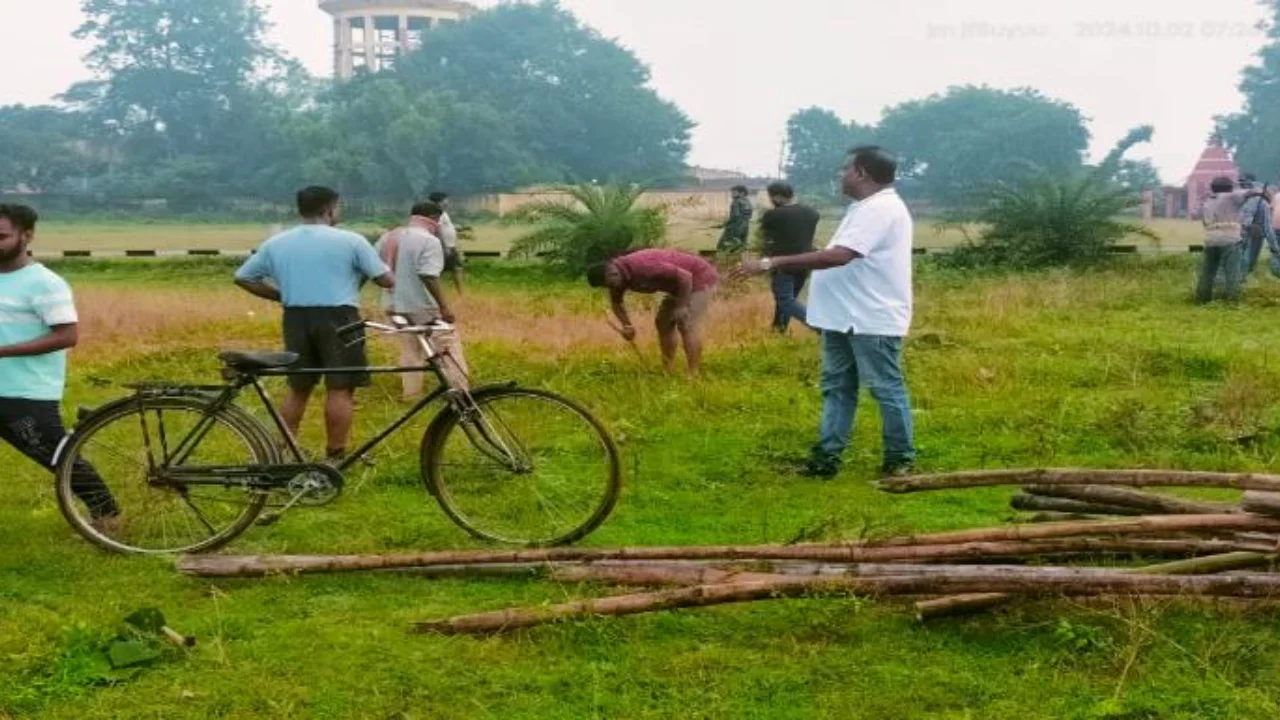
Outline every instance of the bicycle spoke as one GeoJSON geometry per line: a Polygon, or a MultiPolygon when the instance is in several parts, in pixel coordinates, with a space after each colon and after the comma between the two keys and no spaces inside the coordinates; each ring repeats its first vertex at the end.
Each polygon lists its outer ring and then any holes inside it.
{"type": "Polygon", "coordinates": [[[100,544],[110,544],[112,549],[140,552],[176,552],[202,548],[230,537],[245,528],[267,500],[265,495],[248,491],[242,482],[188,486],[181,478],[182,468],[242,467],[275,463],[275,454],[264,455],[257,430],[240,417],[220,411],[210,414],[208,402],[200,398],[150,398],[123,409],[87,430],[69,452],[74,454],[59,464],[59,495],[75,498],[62,504],[76,527],[100,544]],[[62,468],[71,462],[81,462],[103,481],[119,511],[116,522],[100,525],[87,515],[87,509],[68,486],[72,482],[62,468]],[[185,464],[174,464],[174,456],[185,458],[185,464]],[[157,476],[166,482],[152,483],[157,476]]]}
{"type": "Polygon", "coordinates": [[[439,502],[456,521],[474,534],[489,539],[522,544],[552,544],[580,537],[601,521],[617,497],[617,464],[611,443],[583,412],[556,397],[533,391],[514,390],[477,399],[467,419],[457,421],[435,452],[430,468],[439,502]]]}

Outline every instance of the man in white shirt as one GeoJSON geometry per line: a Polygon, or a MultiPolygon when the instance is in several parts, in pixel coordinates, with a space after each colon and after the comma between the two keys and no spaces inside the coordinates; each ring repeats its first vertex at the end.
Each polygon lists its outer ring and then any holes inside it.
{"type": "Polygon", "coordinates": [[[444,270],[452,276],[454,286],[460,296],[462,292],[462,286],[464,258],[458,246],[458,232],[448,212],[449,202],[449,195],[444,192],[433,192],[428,196],[429,201],[438,204],[444,211],[439,222],[439,237],[444,246],[445,254],[445,266],[444,270]]]}
{"type": "MultiPolygon", "coordinates": [[[[445,253],[442,242],[437,235],[443,208],[434,201],[414,204],[407,224],[386,233],[375,243],[375,250],[392,271],[396,279],[395,288],[382,291],[381,305],[385,313],[405,316],[412,325],[428,325],[439,320],[452,324],[456,322],[456,317],[442,289],[440,278],[445,266],[445,253]]],[[[438,330],[431,335],[431,343],[442,356],[440,366],[454,389],[466,389],[468,368],[456,328],[448,331],[438,330]]],[[[427,358],[418,335],[401,335],[401,367],[418,367],[427,365],[427,358]]],[[[425,377],[423,373],[401,373],[404,400],[410,403],[418,401],[423,395],[425,377]]]]}
{"type": "Polygon", "coordinates": [[[844,193],[854,200],[830,243],[825,250],[797,255],[744,261],[737,274],[741,276],[769,271],[815,271],[811,283],[807,323],[822,332],[822,390],[824,402],[819,440],[805,469],[807,475],[830,478],[837,474],[853,428],[860,387],[865,386],[880,406],[883,428],[884,460],[881,472],[888,476],[910,473],[916,457],[910,401],[901,367],[902,346],[910,326],[913,307],[912,276],[913,220],[893,186],[896,178],[897,159],[879,147],[867,146],[852,150],[841,177],[844,193]]]}

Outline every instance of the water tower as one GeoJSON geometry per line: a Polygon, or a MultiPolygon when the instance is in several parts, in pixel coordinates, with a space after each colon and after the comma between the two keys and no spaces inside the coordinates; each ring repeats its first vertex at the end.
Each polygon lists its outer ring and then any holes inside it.
{"type": "Polygon", "coordinates": [[[475,6],[455,0],[319,0],[320,8],[334,17],[335,38],[334,73],[337,78],[348,79],[358,70],[366,68],[373,72],[393,67],[398,57],[420,46],[425,33],[442,24],[461,21],[475,11],[475,6]]]}

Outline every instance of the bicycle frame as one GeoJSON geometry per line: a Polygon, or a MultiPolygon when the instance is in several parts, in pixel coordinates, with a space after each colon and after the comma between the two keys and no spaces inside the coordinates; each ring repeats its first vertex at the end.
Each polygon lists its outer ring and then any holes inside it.
{"type": "MultiPolygon", "coordinates": [[[[327,368],[277,368],[246,371],[228,367],[223,372],[228,384],[213,386],[180,386],[174,385],[134,386],[139,407],[148,396],[191,395],[213,396],[205,414],[170,453],[162,425],[158,437],[163,453],[158,469],[152,450],[152,433],[148,430],[146,412],[140,413],[144,446],[147,450],[148,469],[154,478],[162,467],[166,477],[183,485],[225,484],[230,480],[242,480],[246,486],[266,490],[282,485],[270,477],[288,477],[315,469],[315,464],[306,462],[302,450],[260,382],[261,378],[326,375],[331,374],[402,374],[414,372],[430,372],[438,378],[439,386],[415,404],[396,420],[353,452],[333,469],[344,472],[439,399],[452,394],[464,399],[454,403],[460,413],[475,407],[470,390],[452,388],[437,359],[440,355],[421,333],[418,337],[429,363],[422,366],[374,366],[327,368]],[[295,462],[268,465],[206,466],[183,467],[176,471],[170,468],[180,467],[214,426],[218,413],[234,406],[234,401],[246,387],[252,387],[260,402],[269,415],[278,435],[284,439],[295,462]]],[[[497,452],[495,460],[520,468],[520,456],[497,437],[486,420],[479,430],[485,442],[497,452]]],[[[394,327],[371,323],[362,323],[388,334],[416,332],[412,327],[394,327]]],[[[478,450],[490,454],[475,438],[470,427],[464,425],[464,431],[478,450]]],[[[489,387],[514,387],[514,383],[489,387]]],[[[54,459],[61,455],[61,446],[54,459]]]]}

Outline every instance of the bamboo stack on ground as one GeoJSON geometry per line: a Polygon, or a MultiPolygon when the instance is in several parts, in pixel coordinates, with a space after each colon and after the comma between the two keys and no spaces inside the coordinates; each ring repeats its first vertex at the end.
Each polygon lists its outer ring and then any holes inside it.
{"type": "Polygon", "coordinates": [[[876,596],[913,596],[918,617],[928,619],[992,608],[1023,596],[1176,595],[1265,599],[1280,597],[1280,574],[1260,571],[1275,566],[1280,538],[1280,476],[1157,470],[1036,469],[969,472],[885,480],[880,487],[894,493],[1007,485],[1022,486],[1011,502],[1015,509],[1033,512],[1046,522],[835,543],[605,548],[550,548],[501,551],[463,551],[333,556],[191,556],[178,559],[179,571],[198,577],[250,577],[321,572],[386,571],[410,572],[423,577],[527,577],[562,583],[586,583],[656,590],[534,608],[517,608],[414,624],[417,631],[487,633],[598,615],[624,615],[678,608],[834,593],[876,596]],[[1240,503],[1196,499],[1151,491],[1160,487],[1244,490],[1240,503]]]}

